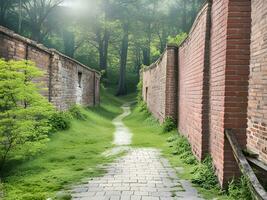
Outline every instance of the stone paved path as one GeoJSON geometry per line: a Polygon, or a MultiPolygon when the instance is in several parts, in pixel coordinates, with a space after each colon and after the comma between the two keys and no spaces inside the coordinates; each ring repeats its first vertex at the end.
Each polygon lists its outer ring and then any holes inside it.
{"type": "MultiPolygon", "coordinates": [[[[176,172],[170,165],[168,161],[160,156],[160,150],[149,148],[128,148],[128,154],[118,159],[113,163],[107,166],[107,173],[102,177],[95,178],[87,183],[74,187],[72,191],[72,197],[76,200],[172,200],[176,199],[199,200],[201,199],[196,191],[189,182],[178,179],[176,172]]],[[[114,137],[114,144],[119,145],[130,145],[132,135],[127,127],[123,124],[122,119],[126,116],[130,114],[130,109],[128,105],[123,106],[124,113],[116,118],[113,122],[116,127],[116,131],[114,137]]]]}

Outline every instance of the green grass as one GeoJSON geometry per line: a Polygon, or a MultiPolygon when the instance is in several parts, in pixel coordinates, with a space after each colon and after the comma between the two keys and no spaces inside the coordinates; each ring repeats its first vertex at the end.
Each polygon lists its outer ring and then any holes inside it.
{"type": "Polygon", "coordinates": [[[105,91],[102,91],[101,102],[101,106],[93,108],[87,108],[83,109],[83,113],[88,116],[85,121],[73,120],[69,130],[56,133],[49,139],[51,139],[46,148],[42,153],[26,161],[20,161],[8,166],[3,178],[5,195],[5,200],[38,200],[42,200],[55,195],[58,191],[63,190],[72,184],[80,182],[85,177],[93,177],[101,175],[104,172],[96,166],[110,162],[114,158],[106,158],[101,155],[105,150],[112,147],[111,143],[113,138],[114,127],[111,122],[113,118],[122,112],[120,105],[125,101],[117,98],[105,91]]]}
{"type": "MultiPolygon", "coordinates": [[[[161,149],[163,155],[169,160],[173,167],[182,167],[184,171],[178,174],[181,179],[190,180],[194,178],[192,173],[194,169],[194,165],[187,164],[183,161],[176,155],[174,155],[174,146],[170,143],[167,142],[168,138],[169,138],[178,134],[176,130],[169,133],[162,133],[162,128],[159,124],[153,117],[148,114],[144,112],[139,112],[138,109],[133,106],[133,111],[131,115],[124,119],[125,124],[129,127],[133,134],[133,140],[132,147],[152,147],[156,148],[161,149]]],[[[208,190],[198,187],[194,185],[199,191],[203,196],[203,197],[207,199],[211,199],[215,198],[219,200],[230,199],[225,195],[221,194],[221,192],[216,188],[208,190]]]]}

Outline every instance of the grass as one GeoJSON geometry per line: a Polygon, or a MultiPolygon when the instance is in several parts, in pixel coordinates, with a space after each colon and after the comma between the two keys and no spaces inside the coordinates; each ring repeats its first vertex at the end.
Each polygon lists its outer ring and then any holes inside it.
{"type": "MultiPolygon", "coordinates": [[[[141,112],[133,105],[133,111],[131,115],[124,119],[125,124],[129,127],[133,134],[133,138],[132,147],[151,147],[160,149],[165,157],[169,160],[173,167],[178,167],[184,169],[177,175],[182,179],[189,180],[191,181],[194,177],[193,172],[195,168],[195,165],[191,163],[190,159],[185,160],[181,159],[178,155],[176,155],[175,149],[175,145],[170,142],[170,138],[176,137],[178,134],[176,130],[172,131],[168,133],[163,133],[162,128],[159,124],[157,120],[145,111],[141,112]],[[186,162],[190,163],[192,164],[186,164],[186,162]]],[[[229,197],[221,193],[221,191],[216,187],[209,190],[201,188],[196,185],[194,185],[202,195],[206,199],[213,199],[215,198],[219,200],[230,199],[229,197]]]]}
{"type": "Polygon", "coordinates": [[[85,177],[93,177],[101,175],[104,172],[96,166],[110,162],[114,158],[105,158],[100,154],[112,146],[111,142],[113,138],[114,127],[111,122],[113,118],[122,112],[120,105],[125,101],[115,97],[106,91],[102,91],[101,102],[101,106],[93,108],[84,108],[82,113],[87,116],[86,120],[73,120],[69,130],[58,132],[53,135],[45,150],[40,154],[26,161],[18,161],[8,166],[3,177],[5,196],[5,200],[42,200],[50,197],[54,197],[57,192],[65,189],[72,184],[80,182],[85,177]]]}

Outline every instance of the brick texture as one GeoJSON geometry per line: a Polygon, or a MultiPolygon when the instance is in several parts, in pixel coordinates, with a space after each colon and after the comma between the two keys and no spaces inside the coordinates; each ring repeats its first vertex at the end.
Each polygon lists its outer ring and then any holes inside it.
{"type": "MultiPolygon", "coordinates": [[[[177,58],[178,65],[177,70],[177,79],[170,77],[178,82],[177,87],[177,111],[178,130],[189,139],[193,152],[200,161],[208,153],[212,155],[214,167],[220,183],[224,187],[233,176],[239,176],[240,174],[229,143],[224,134],[225,129],[232,129],[235,134],[242,148],[246,148],[248,140],[248,148],[260,154],[261,160],[266,160],[266,113],[266,80],[266,69],[266,55],[267,41],[265,37],[267,31],[266,20],[266,4],[264,0],[252,2],[254,11],[251,15],[251,0],[214,0],[208,2],[199,13],[187,39],[179,46],[177,58]],[[250,48],[251,16],[253,20],[251,57],[252,61],[250,66],[250,48]],[[249,90],[249,110],[248,107],[248,88],[249,90]],[[249,64],[251,74],[249,83],[249,64]],[[249,125],[247,130],[248,117],[249,125]],[[247,132],[249,136],[247,141],[247,132]]],[[[159,107],[162,112],[170,107],[166,100],[160,101],[162,97],[171,95],[174,89],[171,81],[166,78],[165,72],[170,67],[166,61],[166,51],[162,59],[150,68],[149,72],[144,73],[144,83],[153,82],[154,87],[148,87],[148,98],[145,94],[147,85],[145,83],[143,92],[149,108],[154,114],[159,107]],[[173,88],[167,91],[163,88],[173,88]],[[163,86],[162,90],[156,88],[163,86]]],[[[159,120],[163,121],[167,114],[163,112],[159,120]]]]}
{"type": "Polygon", "coordinates": [[[179,63],[179,68],[178,72],[179,76],[178,81],[179,91],[178,123],[179,131],[183,134],[187,136],[191,144],[193,153],[195,154],[198,159],[202,159],[208,151],[208,134],[207,136],[208,128],[207,124],[208,119],[206,115],[207,111],[207,97],[206,93],[208,89],[208,86],[206,82],[206,64],[206,42],[208,23],[207,19],[209,6],[207,4],[200,12],[190,32],[188,37],[179,48],[179,53],[178,57],[179,63]]]}
{"type": "Polygon", "coordinates": [[[150,66],[144,69],[142,73],[143,85],[143,93],[142,91],[144,101],[147,103],[148,108],[154,116],[156,118],[162,123],[166,117],[171,117],[176,120],[177,116],[177,46],[168,46],[165,51],[159,59],[154,63],[150,66]]]}
{"type": "Polygon", "coordinates": [[[267,4],[266,0],[252,0],[252,25],[251,48],[250,77],[249,80],[249,92],[248,115],[248,130],[247,128],[248,139],[247,137],[248,148],[255,153],[259,154],[259,159],[266,163],[267,163],[267,4]]]}
{"type": "Polygon", "coordinates": [[[20,60],[24,59],[33,61],[39,69],[40,69],[44,72],[44,76],[37,81],[39,82],[43,82],[48,90],[41,91],[41,94],[54,104],[59,110],[65,110],[74,104],[80,104],[86,106],[92,106],[100,103],[99,90],[100,75],[97,71],[93,70],[70,58],[54,50],[49,49],[26,38],[22,37],[3,27],[0,27],[0,57],[8,60],[12,59],[16,60],[20,60]],[[80,82],[78,73],[79,74],[81,74],[80,82]]]}

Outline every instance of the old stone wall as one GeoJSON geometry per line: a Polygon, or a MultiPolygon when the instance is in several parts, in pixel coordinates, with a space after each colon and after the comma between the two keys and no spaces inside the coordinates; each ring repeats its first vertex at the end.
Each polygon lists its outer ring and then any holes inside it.
{"type": "Polygon", "coordinates": [[[39,68],[44,72],[44,76],[37,81],[39,81],[44,83],[47,90],[41,91],[42,94],[60,110],[67,110],[71,105],[78,104],[86,106],[92,106],[100,103],[99,91],[100,83],[100,73],[60,53],[55,50],[49,49],[26,38],[22,37],[3,27],[0,27],[0,57],[8,60],[12,59],[16,60],[20,60],[24,59],[33,61],[36,65],[39,68]]]}
{"type": "Polygon", "coordinates": [[[248,137],[247,141],[248,145],[247,145],[250,150],[259,155],[259,159],[266,163],[267,163],[267,2],[264,0],[252,0],[252,25],[251,48],[250,75],[249,80],[249,91],[248,114],[248,127],[247,131],[248,137]]]}
{"type": "MultiPolygon", "coordinates": [[[[266,46],[263,31],[267,29],[264,24],[266,21],[266,13],[262,10],[267,7],[262,5],[265,0],[253,2],[255,11],[252,15],[254,21],[252,31],[252,56],[250,86],[248,86],[250,55],[251,9],[251,0],[214,0],[208,2],[201,10],[187,38],[178,48],[177,63],[177,98],[176,98],[178,130],[189,139],[192,147],[192,151],[199,160],[203,159],[207,153],[211,154],[213,160],[213,164],[220,183],[224,187],[233,176],[239,176],[240,174],[229,143],[224,134],[226,129],[232,129],[236,136],[241,147],[246,148],[247,135],[246,132],[247,127],[248,87],[250,88],[249,126],[248,130],[249,136],[248,147],[256,152],[262,151],[260,156],[263,160],[266,154],[262,153],[266,147],[266,141],[264,138],[266,131],[265,127],[266,115],[264,115],[266,101],[264,95],[266,91],[265,78],[266,78],[263,67],[266,62],[266,55],[264,54],[266,46]],[[261,14],[256,14],[257,7],[261,7],[262,11],[261,14]]],[[[171,95],[172,91],[162,90],[153,90],[153,87],[149,92],[149,97],[148,102],[154,102],[147,105],[153,114],[158,106],[152,106],[159,104],[159,97],[171,95]]],[[[151,73],[149,77],[144,73],[144,83],[150,80],[159,80],[159,73],[151,73]]],[[[169,105],[164,101],[160,103],[161,110],[165,110],[169,105]]],[[[161,62],[161,68],[168,70],[169,65],[165,62],[161,62]]],[[[169,82],[164,82],[164,88],[168,87],[169,82]]],[[[166,116],[164,115],[160,120],[163,121],[166,116]]]]}

